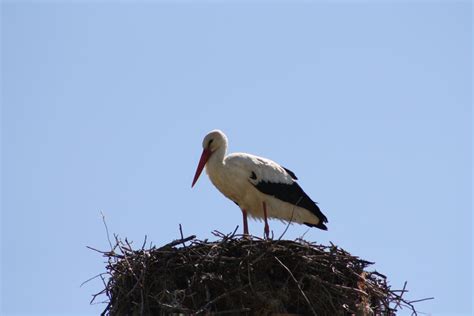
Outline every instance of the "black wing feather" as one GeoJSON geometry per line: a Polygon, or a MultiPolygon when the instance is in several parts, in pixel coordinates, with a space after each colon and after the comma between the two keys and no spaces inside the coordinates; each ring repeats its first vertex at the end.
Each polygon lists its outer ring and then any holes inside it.
{"type": "Polygon", "coordinates": [[[295,173],[288,169],[284,167],[282,167],[291,177],[292,179],[297,180],[298,180],[298,179],[295,174],[295,173]]]}
{"type": "Polygon", "coordinates": [[[317,205],[302,189],[296,181],[291,184],[267,182],[265,181],[261,181],[254,185],[259,191],[263,193],[274,197],[285,202],[289,203],[308,210],[318,217],[320,219],[320,223],[318,225],[308,224],[306,225],[317,227],[323,229],[327,229],[323,223],[327,223],[328,221],[325,215],[321,211],[317,205]]]}

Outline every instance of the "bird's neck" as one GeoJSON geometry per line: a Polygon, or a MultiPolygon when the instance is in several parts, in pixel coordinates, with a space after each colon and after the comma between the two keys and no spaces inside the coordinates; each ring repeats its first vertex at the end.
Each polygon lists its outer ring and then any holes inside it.
{"type": "Polygon", "coordinates": [[[227,146],[222,146],[213,152],[206,165],[208,172],[211,172],[219,169],[223,167],[224,165],[224,158],[227,150],[227,146]]]}

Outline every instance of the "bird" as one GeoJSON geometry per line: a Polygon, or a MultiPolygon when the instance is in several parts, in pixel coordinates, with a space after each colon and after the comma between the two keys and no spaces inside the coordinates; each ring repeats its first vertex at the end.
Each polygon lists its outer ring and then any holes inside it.
{"type": "Polygon", "coordinates": [[[200,176],[204,168],[214,186],[226,197],[235,203],[241,209],[243,220],[243,232],[244,236],[249,236],[247,216],[257,219],[264,219],[264,236],[269,239],[269,230],[268,218],[274,218],[287,222],[303,224],[323,230],[327,230],[327,217],[323,214],[318,206],[303,190],[297,182],[297,176],[290,170],[269,159],[246,153],[234,153],[227,155],[228,140],[226,135],[220,130],[212,130],[204,138],[202,144],[203,150],[191,186],[193,188],[200,176]]]}

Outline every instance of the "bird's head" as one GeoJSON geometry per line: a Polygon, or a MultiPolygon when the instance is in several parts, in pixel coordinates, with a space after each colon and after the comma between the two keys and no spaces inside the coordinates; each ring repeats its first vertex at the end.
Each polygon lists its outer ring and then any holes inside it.
{"type": "Polygon", "coordinates": [[[210,158],[214,152],[221,148],[225,148],[227,143],[227,138],[223,132],[219,130],[213,130],[207,134],[204,138],[202,143],[203,151],[192,183],[192,187],[194,186],[207,162],[210,158]]]}
{"type": "Polygon", "coordinates": [[[214,130],[210,132],[204,137],[202,145],[204,151],[205,150],[209,150],[210,152],[214,152],[219,148],[223,146],[227,143],[227,138],[223,132],[219,130],[214,130]]]}

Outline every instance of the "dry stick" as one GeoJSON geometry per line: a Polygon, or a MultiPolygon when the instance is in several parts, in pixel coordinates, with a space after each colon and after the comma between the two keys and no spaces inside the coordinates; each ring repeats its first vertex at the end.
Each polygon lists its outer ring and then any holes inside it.
{"type": "Polygon", "coordinates": [[[107,275],[108,274],[104,272],[99,274],[98,274],[88,279],[80,284],[80,288],[81,287],[85,284],[103,275],[107,275]]]}
{"type": "Polygon", "coordinates": [[[408,305],[409,304],[425,301],[428,300],[432,300],[436,298],[432,297],[429,297],[427,298],[419,299],[417,300],[407,301],[408,305]]]}
{"type": "Polygon", "coordinates": [[[318,316],[317,315],[308,298],[302,289],[299,283],[294,276],[290,269],[283,264],[275,255],[274,257],[284,268],[290,275],[295,282],[297,286],[307,303],[311,309],[314,315],[318,316]]]}
{"type": "Polygon", "coordinates": [[[403,302],[403,298],[402,300],[403,295],[406,291],[407,280],[406,282],[405,280],[403,287],[402,291],[401,289],[401,294],[399,295],[398,300],[396,304],[395,308],[401,307],[401,303],[403,302]]]}
{"type": "Polygon", "coordinates": [[[127,243],[128,249],[131,253],[132,252],[133,252],[131,245],[132,242],[133,244],[133,241],[130,243],[126,237],[125,240],[126,245],[127,243]]]}
{"type": "Polygon", "coordinates": [[[289,221],[288,220],[288,224],[287,224],[285,229],[282,234],[279,238],[278,240],[281,240],[286,233],[288,229],[292,222],[294,214],[295,209],[298,205],[300,202],[302,198],[303,197],[300,197],[294,206],[292,210],[292,214],[289,221]]]}
{"type": "Polygon", "coordinates": [[[181,239],[183,246],[184,247],[186,247],[185,243],[182,229],[182,225],[180,224],[179,224],[179,228],[181,239]]]}
{"type": "Polygon", "coordinates": [[[309,228],[301,235],[302,236],[298,238],[303,239],[304,239],[305,235],[309,232],[311,228],[309,228]]]}
{"type": "Polygon", "coordinates": [[[107,312],[110,308],[111,304],[112,304],[111,301],[109,301],[107,306],[104,310],[100,315],[101,316],[105,316],[107,312]]]}
{"type": "Polygon", "coordinates": [[[192,240],[196,238],[196,235],[192,235],[183,239],[181,239],[175,240],[159,248],[159,250],[162,249],[175,246],[178,244],[192,240]]]}
{"type": "Polygon", "coordinates": [[[248,285],[244,285],[244,286],[238,288],[224,293],[218,296],[204,305],[204,306],[197,311],[196,314],[197,315],[203,312],[210,306],[217,301],[230,294],[236,292],[240,291],[247,287],[248,287],[248,285]]]}
{"type": "Polygon", "coordinates": [[[245,308],[244,306],[244,308],[228,310],[224,311],[217,312],[213,312],[212,315],[217,315],[230,314],[234,314],[238,313],[239,315],[244,312],[249,312],[252,310],[249,308],[245,308]]]}
{"type": "Polygon", "coordinates": [[[211,232],[214,236],[219,237],[222,239],[223,239],[227,236],[225,234],[217,230],[214,230],[211,232]]]}
{"type": "Polygon", "coordinates": [[[280,241],[286,233],[290,225],[291,225],[294,212],[294,208],[293,208],[291,217],[286,226],[285,229],[278,239],[278,241],[280,241]]]}
{"type": "Polygon", "coordinates": [[[146,243],[147,239],[147,235],[145,235],[143,244],[142,245],[141,250],[145,250],[146,243]]]}
{"type": "Polygon", "coordinates": [[[93,304],[98,304],[106,302],[107,301],[99,302],[94,303],[96,302],[94,302],[97,296],[101,295],[105,293],[106,293],[106,289],[103,290],[93,295],[92,294],[92,298],[90,302],[91,306],[93,304]]]}
{"type": "Polygon", "coordinates": [[[322,289],[326,292],[327,296],[329,299],[329,303],[335,312],[337,309],[334,304],[333,300],[332,295],[328,289],[326,288],[328,287],[322,287],[322,289]]]}
{"type": "Polygon", "coordinates": [[[140,291],[141,304],[140,305],[140,315],[144,315],[144,302],[143,291],[143,287],[140,291]]]}
{"type": "Polygon", "coordinates": [[[137,282],[133,288],[131,289],[127,295],[135,290],[135,289],[139,284],[142,289],[143,287],[143,286],[140,281],[141,281],[139,277],[136,274],[131,265],[129,260],[128,259],[126,249],[123,244],[123,243],[120,242],[117,236],[116,237],[116,241],[120,250],[124,255],[123,260],[125,260],[127,267],[130,272],[134,277],[137,282]]]}
{"type": "Polygon", "coordinates": [[[86,246],[86,248],[97,252],[103,254],[103,256],[108,257],[112,256],[120,258],[124,257],[120,255],[115,253],[113,249],[110,251],[102,251],[97,249],[90,246],[86,246]]]}
{"type": "Polygon", "coordinates": [[[235,235],[239,227],[238,224],[235,229],[232,234],[231,234],[229,238],[231,239],[234,238],[235,235]]]}
{"type": "Polygon", "coordinates": [[[213,235],[222,239],[219,243],[220,244],[227,242],[229,240],[234,240],[234,237],[239,227],[238,225],[237,225],[233,232],[228,234],[225,234],[217,230],[214,230],[211,232],[213,235]]]}
{"type": "MultiPolygon", "coordinates": [[[[396,301],[395,311],[399,306],[401,308],[406,307],[410,308],[412,311],[412,315],[418,315],[418,314],[415,308],[412,303],[423,301],[427,300],[434,299],[434,297],[426,298],[418,300],[410,301],[405,300],[403,297],[404,293],[408,292],[406,289],[407,282],[405,281],[404,285],[402,289],[403,290],[393,290],[391,294],[394,298],[396,301]],[[400,292],[400,295],[395,294],[395,292],[400,292]]],[[[385,278],[387,278],[385,276],[379,273],[375,273],[377,274],[385,278]]]]}
{"type": "Polygon", "coordinates": [[[366,296],[369,296],[369,294],[364,291],[359,289],[346,286],[337,284],[333,284],[334,287],[339,288],[344,290],[353,291],[366,296]]]}
{"type": "Polygon", "coordinates": [[[102,211],[100,212],[102,217],[103,223],[105,227],[108,241],[111,249],[112,250],[113,248],[110,238],[109,234],[108,227],[105,220],[105,216],[102,211]]]}

